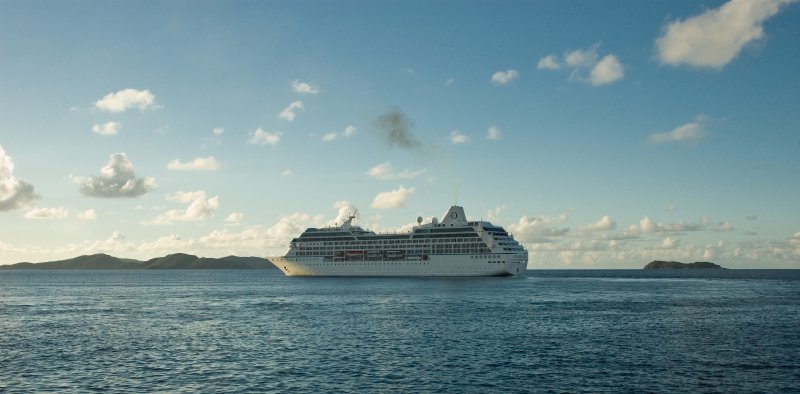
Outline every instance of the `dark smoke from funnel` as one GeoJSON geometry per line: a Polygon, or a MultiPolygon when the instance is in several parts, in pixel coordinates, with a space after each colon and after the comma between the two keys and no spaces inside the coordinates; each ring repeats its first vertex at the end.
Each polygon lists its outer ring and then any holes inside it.
{"type": "Polygon", "coordinates": [[[415,156],[422,161],[437,166],[441,174],[448,174],[444,178],[446,183],[450,183],[453,191],[454,205],[458,203],[458,179],[446,152],[440,149],[437,143],[419,141],[411,131],[415,126],[414,122],[399,109],[395,108],[379,116],[375,121],[375,133],[391,148],[396,147],[406,151],[413,152],[415,156]]]}
{"type": "Polygon", "coordinates": [[[388,112],[378,117],[375,122],[376,127],[379,134],[386,142],[391,147],[396,147],[406,150],[416,150],[422,148],[422,143],[414,137],[410,129],[414,127],[414,122],[398,109],[393,109],[388,112]]]}

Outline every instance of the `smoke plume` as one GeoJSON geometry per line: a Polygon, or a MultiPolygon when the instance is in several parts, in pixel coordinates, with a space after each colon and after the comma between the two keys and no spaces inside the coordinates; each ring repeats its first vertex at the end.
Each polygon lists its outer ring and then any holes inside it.
{"type": "Polygon", "coordinates": [[[391,147],[396,147],[406,150],[415,150],[422,147],[422,143],[414,137],[410,129],[414,127],[414,122],[398,109],[393,109],[377,118],[375,123],[378,133],[386,142],[391,147]]]}

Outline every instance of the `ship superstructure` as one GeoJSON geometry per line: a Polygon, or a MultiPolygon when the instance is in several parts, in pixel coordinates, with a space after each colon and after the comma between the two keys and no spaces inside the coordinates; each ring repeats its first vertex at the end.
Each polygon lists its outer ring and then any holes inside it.
{"type": "Polygon", "coordinates": [[[341,225],[323,228],[310,228],[291,241],[289,250],[285,256],[269,257],[270,261],[288,276],[512,276],[524,274],[527,266],[528,253],[518,242],[501,227],[485,221],[468,221],[461,206],[451,206],[440,222],[435,217],[431,223],[422,224],[422,217],[418,218],[417,224],[410,232],[379,234],[351,224],[356,215],[350,215],[341,225]]]}

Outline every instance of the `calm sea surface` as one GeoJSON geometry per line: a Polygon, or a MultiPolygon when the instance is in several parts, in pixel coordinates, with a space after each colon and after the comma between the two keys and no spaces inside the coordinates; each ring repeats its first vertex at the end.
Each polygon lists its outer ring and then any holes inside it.
{"type": "Polygon", "coordinates": [[[223,392],[618,392],[798,392],[800,388],[800,270],[649,271],[633,270],[531,271],[523,278],[447,279],[377,278],[286,278],[276,270],[117,271],[0,271],[0,391],[223,392]]]}

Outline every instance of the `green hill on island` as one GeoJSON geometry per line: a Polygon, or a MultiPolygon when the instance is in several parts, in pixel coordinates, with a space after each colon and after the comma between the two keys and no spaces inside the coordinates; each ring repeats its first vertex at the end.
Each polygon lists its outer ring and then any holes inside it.
{"type": "Polygon", "coordinates": [[[36,263],[24,262],[8,265],[0,265],[0,269],[273,269],[277,268],[266,259],[259,257],[248,257],[230,256],[219,258],[206,258],[182,253],[178,253],[143,261],[119,258],[101,253],[92,255],[86,255],[64,260],[36,263]]]}
{"type": "Polygon", "coordinates": [[[644,266],[644,269],[724,269],[721,266],[710,262],[705,262],[683,263],[675,261],[661,261],[657,260],[651,262],[644,266]]]}

